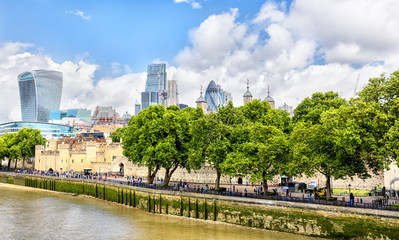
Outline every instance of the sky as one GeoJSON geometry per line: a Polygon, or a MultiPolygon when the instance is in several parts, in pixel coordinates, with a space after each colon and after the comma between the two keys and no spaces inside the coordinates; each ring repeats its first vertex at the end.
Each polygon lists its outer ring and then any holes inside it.
{"type": "Polygon", "coordinates": [[[217,81],[224,90],[232,93],[234,106],[242,106],[248,78],[250,82],[250,90],[255,98],[263,100],[267,96],[268,86],[278,108],[285,103],[295,107],[305,98],[316,92],[336,91],[342,97],[349,99],[366,85],[369,78],[391,73],[399,68],[399,0],[298,0],[294,1],[244,0],[155,0],[131,1],[115,0],[111,1],[39,0],[1,0],[0,8],[0,122],[21,120],[19,93],[17,75],[27,70],[44,69],[61,71],[63,75],[63,91],[60,108],[85,108],[93,110],[98,105],[115,107],[121,115],[125,112],[133,113],[135,101],[140,101],[140,92],[144,91],[147,67],[151,63],[167,63],[168,80],[177,80],[180,102],[194,107],[202,85],[205,89],[211,80],[217,81]]]}

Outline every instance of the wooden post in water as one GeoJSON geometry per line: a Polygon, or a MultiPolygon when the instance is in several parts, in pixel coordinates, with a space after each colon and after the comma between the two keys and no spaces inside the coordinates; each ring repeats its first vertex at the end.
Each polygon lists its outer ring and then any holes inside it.
{"type": "Polygon", "coordinates": [[[208,217],[207,206],[207,202],[205,197],[204,206],[204,218],[206,221],[208,217]]]}
{"type": "Polygon", "coordinates": [[[183,201],[181,196],[180,199],[180,216],[183,216],[183,201]]]}
{"type": "Polygon", "coordinates": [[[162,211],[162,196],[160,193],[159,198],[159,212],[161,215],[162,211]]]}
{"type": "Polygon", "coordinates": [[[216,200],[214,200],[214,205],[213,203],[214,207],[213,211],[214,209],[214,219],[212,220],[216,221],[217,217],[217,213],[216,200]]]}
{"type": "Polygon", "coordinates": [[[136,202],[135,191],[134,189],[133,196],[133,207],[136,207],[136,202]]]}
{"type": "Polygon", "coordinates": [[[198,202],[198,197],[196,200],[196,218],[198,219],[199,218],[199,214],[198,209],[199,211],[198,202]]]}
{"type": "Polygon", "coordinates": [[[151,197],[149,193],[148,195],[148,212],[151,212],[151,206],[150,201],[151,203],[151,197]]]}

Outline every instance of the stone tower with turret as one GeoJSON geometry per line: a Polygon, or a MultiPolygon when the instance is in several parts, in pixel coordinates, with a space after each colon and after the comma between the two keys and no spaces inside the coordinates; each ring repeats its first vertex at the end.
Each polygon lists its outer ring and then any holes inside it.
{"type": "Polygon", "coordinates": [[[247,90],[244,95],[243,97],[243,101],[244,105],[247,103],[252,101],[253,97],[250,91],[249,90],[249,79],[247,79],[247,90]]]}
{"type": "Polygon", "coordinates": [[[267,101],[270,105],[272,109],[275,109],[275,103],[274,99],[270,96],[270,86],[268,86],[268,95],[265,99],[265,101],[267,101]]]}
{"type": "Polygon", "coordinates": [[[201,107],[203,109],[204,113],[208,110],[206,110],[207,108],[207,101],[205,99],[202,94],[202,87],[201,85],[200,97],[198,98],[196,102],[197,106],[197,107],[201,107]]]}

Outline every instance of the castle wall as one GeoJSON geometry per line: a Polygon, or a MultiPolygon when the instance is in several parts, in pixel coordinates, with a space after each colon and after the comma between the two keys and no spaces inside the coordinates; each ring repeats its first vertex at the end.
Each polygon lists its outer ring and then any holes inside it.
{"type": "MultiPolygon", "coordinates": [[[[93,173],[119,173],[122,167],[125,176],[132,176],[144,178],[147,178],[148,171],[147,167],[135,165],[126,158],[123,154],[123,150],[120,143],[79,142],[80,145],[59,144],[58,147],[50,143],[51,149],[58,149],[58,151],[52,150],[44,150],[44,146],[36,146],[36,164],[35,169],[42,171],[48,171],[51,167],[54,171],[63,172],[68,171],[83,172],[84,168],[91,168],[93,173]],[[70,150],[72,149],[82,149],[80,150],[70,150]]],[[[339,179],[333,179],[332,184],[332,188],[348,188],[348,184],[351,184],[351,188],[356,189],[370,189],[376,186],[389,188],[389,182],[394,178],[399,176],[399,170],[397,166],[393,164],[390,170],[384,172],[378,175],[372,175],[372,177],[365,180],[357,178],[343,180],[339,179]]],[[[208,164],[204,164],[201,169],[189,172],[185,169],[178,168],[172,176],[171,181],[185,181],[191,183],[203,183],[214,184],[216,180],[216,170],[208,164]]],[[[221,176],[220,182],[222,185],[237,184],[240,182],[243,184],[251,184],[250,180],[244,176],[239,176],[230,178],[229,176],[221,176]]],[[[308,184],[313,180],[318,180],[319,186],[325,186],[325,177],[318,173],[310,177],[303,176],[299,177],[294,177],[290,180],[297,182],[304,182],[308,184]]],[[[269,186],[277,186],[281,181],[281,176],[275,176],[272,181],[268,181],[269,186]]],[[[160,180],[165,178],[165,170],[161,169],[156,175],[156,179],[160,180]]],[[[394,187],[399,186],[399,180],[394,187]]]]}

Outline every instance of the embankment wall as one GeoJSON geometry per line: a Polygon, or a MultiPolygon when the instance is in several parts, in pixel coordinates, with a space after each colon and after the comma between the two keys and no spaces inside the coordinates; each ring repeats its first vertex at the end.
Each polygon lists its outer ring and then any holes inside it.
{"type": "Polygon", "coordinates": [[[36,177],[20,174],[8,174],[0,173],[0,182],[74,194],[82,194],[105,200],[141,209],[156,214],[163,214],[221,222],[262,229],[329,238],[354,239],[399,239],[399,212],[387,211],[379,211],[368,209],[356,209],[340,207],[266,200],[239,198],[191,193],[146,189],[104,182],[99,182],[87,180],[41,177],[36,177]]]}

